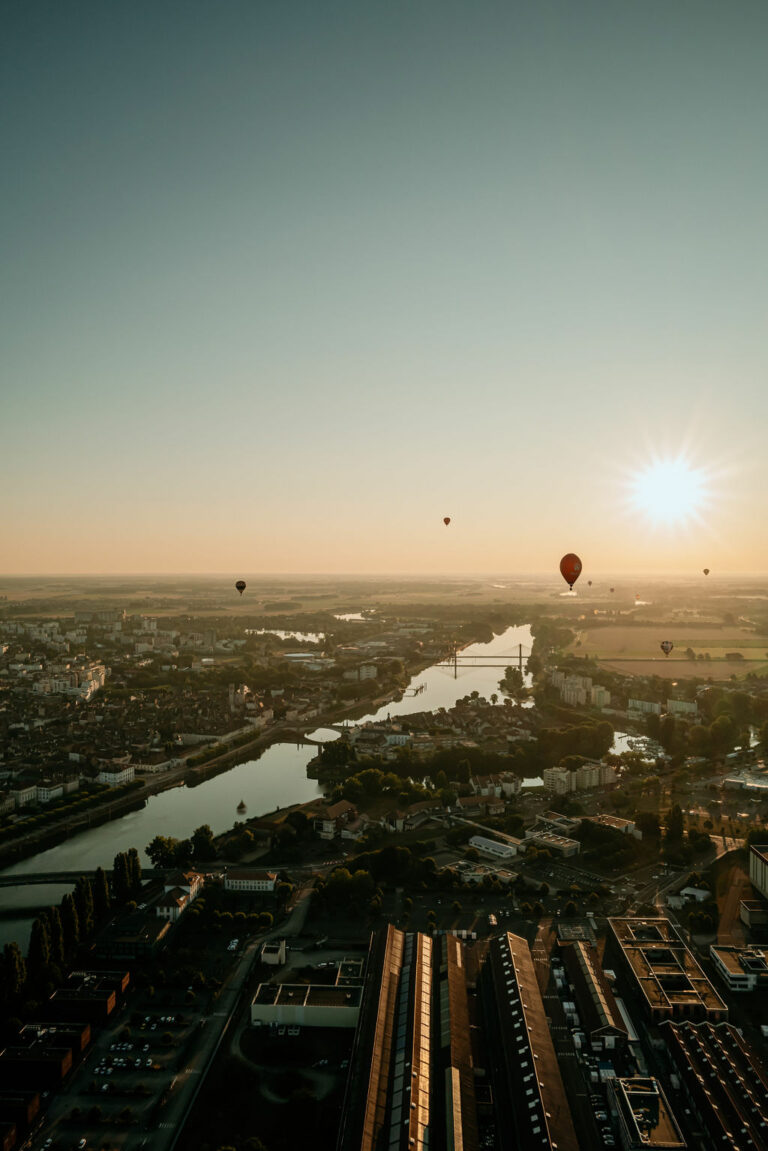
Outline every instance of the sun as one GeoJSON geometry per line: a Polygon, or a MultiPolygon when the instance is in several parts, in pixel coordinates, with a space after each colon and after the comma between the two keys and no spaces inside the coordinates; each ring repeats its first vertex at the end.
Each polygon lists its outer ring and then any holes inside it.
{"type": "Polygon", "coordinates": [[[692,467],[684,457],[679,458],[656,461],[645,470],[634,477],[630,482],[631,502],[653,522],[662,525],[681,525],[693,519],[698,519],[709,498],[708,480],[704,470],[692,467]]]}

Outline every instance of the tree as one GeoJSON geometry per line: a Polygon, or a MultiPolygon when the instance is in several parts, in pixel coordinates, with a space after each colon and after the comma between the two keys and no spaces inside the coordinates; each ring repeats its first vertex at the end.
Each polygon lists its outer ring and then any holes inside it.
{"type": "Polygon", "coordinates": [[[158,835],[145,847],[146,854],[156,869],[169,868],[176,865],[179,840],[169,836],[158,835]]]}
{"type": "Polygon", "coordinates": [[[21,995],[27,979],[26,963],[19,946],[15,941],[4,945],[2,960],[2,979],[0,979],[0,994],[4,995],[8,1004],[13,1004],[21,995]]]}
{"type": "Polygon", "coordinates": [[[60,911],[58,907],[52,906],[45,913],[47,919],[51,953],[50,961],[61,968],[65,962],[65,945],[60,911]]]}
{"type": "Polygon", "coordinates": [[[113,861],[112,888],[117,902],[121,904],[126,902],[131,893],[132,887],[130,876],[128,857],[126,853],[120,852],[115,856],[113,861]]]}
{"type": "Polygon", "coordinates": [[[216,857],[216,851],[214,843],[214,836],[211,828],[207,823],[197,828],[192,835],[193,855],[195,859],[202,862],[214,860],[216,857]]]}
{"type": "Polygon", "coordinates": [[[93,931],[94,923],[94,900],[90,880],[82,875],[76,882],[74,890],[74,898],[79,920],[81,935],[83,939],[90,937],[93,931]]]}
{"type": "Polygon", "coordinates": [[[37,916],[32,924],[27,957],[27,967],[31,980],[38,980],[50,963],[51,957],[50,941],[48,932],[47,921],[41,916],[37,916]]]}
{"type": "Polygon", "coordinates": [[[136,891],[140,888],[142,875],[140,859],[136,847],[131,847],[127,854],[127,863],[128,879],[131,891],[136,891]]]}
{"type": "Polygon", "coordinates": [[[80,929],[76,905],[72,893],[66,893],[63,897],[61,903],[61,918],[66,956],[71,957],[79,944],[80,938],[80,929]]]}
{"type": "Polygon", "coordinates": [[[106,873],[103,868],[99,867],[96,871],[92,884],[94,912],[95,917],[98,922],[103,921],[108,915],[111,905],[111,898],[108,879],[106,873]]]}
{"type": "Polygon", "coordinates": [[[683,815],[679,804],[674,804],[667,813],[666,826],[665,843],[678,845],[682,842],[683,836],[683,815]]]}

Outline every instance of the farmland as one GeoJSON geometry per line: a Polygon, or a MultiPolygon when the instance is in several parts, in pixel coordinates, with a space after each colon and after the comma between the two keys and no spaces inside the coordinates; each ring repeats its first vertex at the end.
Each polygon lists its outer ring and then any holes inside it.
{"type": "Polygon", "coordinates": [[[581,629],[569,650],[573,654],[588,655],[612,670],[629,675],[655,675],[676,679],[698,677],[727,680],[731,675],[744,676],[748,671],[762,674],[768,670],[768,637],[758,634],[750,628],[734,625],[708,627],[695,624],[622,625],[581,629]],[[676,647],[667,659],[658,648],[662,639],[670,639],[676,647]],[[687,648],[694,652],[694,658],[685,655],[687,648]]]}

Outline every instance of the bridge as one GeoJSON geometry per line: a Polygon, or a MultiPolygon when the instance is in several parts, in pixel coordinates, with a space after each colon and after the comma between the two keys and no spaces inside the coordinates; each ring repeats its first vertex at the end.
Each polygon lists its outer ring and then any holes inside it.
{"type": "MultiPolygon", "coordinates": [[[[95,879],[96,870],[82,870],[18,874],[12,875],[0,874],[0,888],[4,888],[29,885],[41,885],[50,884],[73,885],[83,876],[90,879],[95,879]]],[[[165,871],[161,869],[142,868],[142,880],[152,880],[165,877],[165,871]]],[[[103,868],[109,877],[111,869],[103,868]]]]}
{"type": "Polygon", "coordinates": [[[453,654],[438,662],[435,666],[443,668],[452,668],[454,672],[454,678],[458,678],[458,671],[474,667],[485,668],[500,668],[505,669],[516,664],[522,674],[524,670],[524,663],[531,654],[531,649],[519,644],[516,650],[508,654],[471,655],[461,654],[458,648],[454,648],[453,654]]]}

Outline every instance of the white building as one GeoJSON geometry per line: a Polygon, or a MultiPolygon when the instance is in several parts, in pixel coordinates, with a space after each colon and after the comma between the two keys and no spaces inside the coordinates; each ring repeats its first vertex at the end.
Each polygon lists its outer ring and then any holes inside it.
{"type": "Polygon", "coordinates": [[[277,879],[277,873],[245,868],[232,868],[225,874],[225,891],[274,892],[277,879]]]}
{"type": "Polygon", "coordinates": [[[135,770],[134,765],[115,765],[102,767],[97,778],[97,782],[106,784],[110,787],[119,787],[133,781],[135,776],[135,770]]]}
{"type": "Polygon", "coordinates": [[[696,703],[682,700],[668,699],[666,705],[666,710],[669,715],[698,715],[698,707],[696,703]]]}
{"type": "Polygon", "coordinates": [[[591,702],[594,707],[600,708],[610,706],[611,700],[611,693],[604,687],[600,685],[594,685],[591,690],[591,702]]]}
{"type": "Polygon", "coordinates": [[[544,787],[556,795],[563,795],[575,790],[575,783],[574,774],[566,768],[560,767],[550,767],[544,769],[542,773],[542,778],[544,787]]]}
{"type": "Polygon", "coordinates": [[[661,715],[661,704],[656,702],[629,698],[628,703],[628,712],[634,711],[643,714],[652,714],[661,715]]]}
{"type": "Polygon", "coordinates": [[[768,986],[768,949],[764,947],[752,946],[744,948],[714,945],[710,945],[710,955],[717,973],[731,992],[749,992],[768,986]]]}
{"type": "Polygon", "coordinates": [[[14,800],[17,809],[28,805],[37,801],[37,784],[29,784],[10,788],[10,794],[14,800]]]}
{"type": "Polygon", "coordinates": [[[37,785],[36,794],[37,801],[44,804],[63,797],[64,793],[64,787],[62,783],[53,783],[49,781],[45,781],[37,785]]]}
{"type": "Polygon", "coordinates": [[[509,842],[501,842],[479,835],[475,835],[470,838],[469,842],[471,847],[474,847],[480,854],[489,858],[506,860],[517,855],[517,847],[513,844],[509,842]]]}

